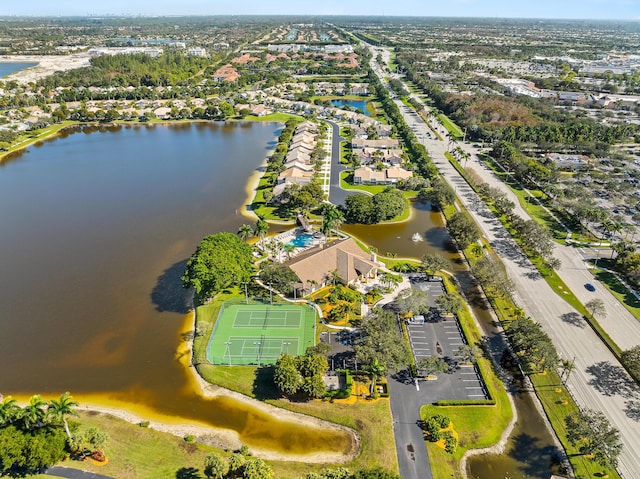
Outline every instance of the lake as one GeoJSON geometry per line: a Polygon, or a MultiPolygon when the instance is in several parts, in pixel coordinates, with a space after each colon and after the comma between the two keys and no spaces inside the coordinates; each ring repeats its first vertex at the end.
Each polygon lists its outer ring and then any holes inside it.
{"type": "Polygon", "coordinates": [[[0,78],[4,77],[24,69],[32,67],[37,65],[37,62],[0,62],[0,78]]]}
{"type": "Polygon", "coordinates": [[[275,144],[281,125],[245,122],[113,127],[85,127],[31,147],[0,165],[0,312],[0,393],[7,395],[41,394],[46,398],[69,390],[79,401],[124,408],[152,420],[203,423],[237,431],[244,444],[289,453],[349,450],[350,436],[281,421],[229,398],[202,399],[187,364],[176,355],[188,320],[180,279],[186,262],[203,236],[221,231],[235,231],[248,220],[238,213],[247,198],[246,183],[275,144]]]}
{"type": "MultiPolygon", "coordinates": [[[[187,259],[203,236],[220,231],[236,231],[246,220],[238,212],[247,199],[246,184],[276,140],[280,125],[248,122],[112,127],[84,127],[38,144],[0,164],[0,287],[0,393],[18,395],[42,394],[46,398],[68,390],[78,399],[127,409],[152,420],[204,423],[237,431],[246,445],[294,453],[349,449],[346,437],[285,423],[228,398],[202,399],[187,367],[176,356],[182,331],[189,326],[179,279],[187,259]]],[[[379,252],[419,258],[426,253],[441,252],[455,262],[456,256],[441,217],[426,204],[415,203],[411,221],[379,226],[345,225],[347,231],[377,247],[379,252]],[[410,240],[416,232],[423,241],[410,240]]],[[[529,401],[516,399],[521,419],[505,455],[473,459],[470,470],[472,478],[494,479],[496,471],[508,472],[511,478],[543,477],[550,454],[549,440],[539,415],[529,401]],[[534,464],[528,463],[531,457],[542,458],[534,464]]],[[[492,321],[481,311],[475,310],[484,324],[492,321]]]]}

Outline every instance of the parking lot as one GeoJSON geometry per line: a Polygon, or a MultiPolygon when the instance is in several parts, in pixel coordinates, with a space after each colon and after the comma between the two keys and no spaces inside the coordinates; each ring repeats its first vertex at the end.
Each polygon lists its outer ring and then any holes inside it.
{"type": "Polygon", "coordinates": [[[445,360],[449,365],[449,371],[438,375],[436,381],[421,382],[423,388],[428,388],[434,400],[451,400],[486,399],[487,395],[482,381],[474,366],[458,365],[459,357],[457,351],[465,342],[457,319],[453,316],[442,316],[435,308],[435,299],[446,292],[440,281],[428,281],[420,277],[411,277],[412,287],[428,293],[428,304],[432,308],[429,314],[425,315],[423,324],[406,324],[413,355],[416,362],[425,357],[436,356],[445,360]]]}

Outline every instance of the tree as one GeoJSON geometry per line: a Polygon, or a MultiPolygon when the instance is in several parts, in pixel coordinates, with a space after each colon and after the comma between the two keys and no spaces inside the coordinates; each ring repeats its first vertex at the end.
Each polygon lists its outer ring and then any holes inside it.
{"type": "Polygon", "coordinates": [[[300,281],[294,271],[288,266],[284,264],[269,261],[261,262],[260,278],[263,283],[271,286],[282,293],[289,293],[291,290],[291,284],[296,283],[300,281]]]}
{"type": "Polygon", "coordinates": [[[244,479],[273,479],[273,471],[270,466],[265,463],[264,460],[258,458],[247,460],[242,469],[244,479]]]}
{"type": "Polygon", "coordinates": [[[246,242],[252,235],[253,237],[253,228],[248,224],[244,224],[239,228],[238,233],[238,235],[242,240],[246,242]]]}
{"type": "Polygon", "coordinates": [[[467,344],[461,346],[456,350],[456,354],[459,358],[460,362],[465,363],[476,363],[478,359],[481,355],[481,349],[476,345],[465,345],[467,344]]]}
{"type": "Polygon", "coordinates": [[[369,365],[373,363],[374,359],[387,370],[397,370],[409,363],[410,354],[407,345],[400,333],[393,312],[379,308],[374,308],[367,317],[363,318],[360,327],[361,336],[355,343],[356,358],[360,364],[369,365]]]}
{"type": "Polygon", "coordinates": [[[522,359],[524,371],[535,372],[539,372],[544,370],[548,367],[555,367],[558,361],[557,353],[549,336],[544,332],[539,324],[534,322],[531,318],[524,317],[522,318],[517,318],[511,322],[507,330],[507,334],[511,344],[516,353],[522,359]]]}
{"type": "Polygon", "coordinates": [[[68,415],[72,415],[77,416],[77,412],[75,412],[73,408],[78,406],[78,402],[74,401],[69,392],[66,392],[61,395],[59,400],[50,400],[49,402],[48,411],[58,420],[62,421],[67,438],[71,439],[71,434],[66,417],[68,415]]]}
{"type": "Polygon", "coordinates": [[[337,229],[344,222],[345,218],[339,208],[334,205],[330,203],[323,203],[320,209],[320,213],[322,216],[322,222],[321,231],[325,236],[325,238],[329,236],[332,230],[337,229]]]}
{"type": "Polygon", "coordinates": [[[283,394],[288,395],[293,395],[299,391],[303,383],[303,378],[299,371],[298,371],[296,359],[288,354],[282,353],[275,364],[274,371],[274,383],[283,394]]]}
{"type": "Polygon", "coordinates": [[[456,315],[464,306],[464,301],[457,295],[450,293],[445,293],[436,298],[435,303],[436,305],[442,312],[456,315]]]}
{"type": "Polygon", "coordinates": [[[425,314],[429,311],[428,298],[428,294],[426,291],[416,290],[411,288],[407,288],[399,292],[399,293],[396,299],[396,304],[401,313],[413,315],[425,314]]]}
{"type": "Polygon", "coordinates": [[[243,454],[237,452],[232,454],[229,458],[229,470],[232,472],[236,472],[241,470],[245,463],[246,459],[243,454]]]}
{"type": "Polygon", "coordinates": [[[621,355],[621,359],[623,363],[632,373],[636,378],[640,378],[640,345],[638,345],[633,347],[628,350],[623,351],[621,355]]]}
{"type": "Polygon", "coordinates": [[[566,416],[565,421],[567,428],[567,437],[573,446],[578,445],[578,450],[583,454],[593,454],[594,460],[604,467],[609,466],[613,468],[617,467],[618,459],[622,449],[619,430],[612,426],[606,417],[602,412],[586,409],[584,411],[566,416]]]}
{"type": "Polygon", "coordinates": [[[17,402],[17,401],[9,396],[6,396],[0,403],[0,427],[10,425],[20,419],[20,416],[22,411],[17,402]]]}
{"type": "Polygon", "coordinates": [[[205,476],[209,479],[222,479],[226,476],[229,471],[229,462],[217,454],[213,453],[205,456],[204,466],[204,470],[205,476]]]}
{"type": "Polygon", "coordinates": [[[429,276],[432,276],[438,271],[446,269],[451,266],[450,262],[445,258],[441,255],[437,254],[426,254],[421,258],[422,265],[429,276]]]}
{"type": "Polygon", "coordinates": [[[451,218],[447,224],[447,226],[451,235],[458,245],[459,249],[466,249],[471,244],[477,241],[480,237],[480,231],[475,223],[468,214],[461,212],[456,212],[451,218]]]}
{"type": "Polygon", "coordinates": [[[35,473],[62,460],[65,456],[66,436],[62,428],[44,428],[27,431],[19,428],[13,424],[6,427],[0,428],[0,475],[6,474],[13,477],[21,477],[29,473],[35,473]]]}
{"type": "Polygon", "coordinates": [[[446,361],[439,357],[435,356],[428,356],[420,359],[416,364],[416,368],[419,374],[426,376],[439,373],[443,373],[447,371],[449,367],[446,361]]]}
{"type": "Polygon", "coordinates": [[[21,416],[22,423],[25,430],[37,429],[43,427],[45,423],[47,402],[42,399],[40,395],[33,395],[29,400],[28,404],[23,408],[21,416]]]}
{"type": "Polygon", "coordinates": [[[454,202],[456,197],[455,191],[441,178],[437,178],[432,181],[431,191],[428,198],[436,208],[441,209],[454,202]]]}
{"type": "Polygon", "coordinates": [[[374,357],[369,365],[369,371],[371,375],[371,382],[370,393],[372,397],[374,393],[375,384],[378,378],[379,377],[385,374],[386,369],[383,365],[379,363],[377,357],[374,357]]]}
{"type": "Polygon", "coordinates": [[[575,368],[575,360],[560,359],[560,366],[561,372],[560,376],[561,380],[565,382],[568,381],[569,377],[571,373],[575,368]]]}
{"type": "Polygon", "coordinates": [[[592,318],[595,316],[600,316],[605,317],[607,312],[605,305],[603,300],[599,298],[594,298],[585,304],[585,308],[590,312],[592,318]]]}
{"type": "Polygon", "coordinates": [[[261,245],[262,244],[264,244],[264,239],[269,229],[269,225],[263,218],[259,218],[256,223],[254,231],[254,236],[256,236],[260,238],[261,245]]]}
{"type": "Polygon", "coordinates": [[[374,195],[373,199],[373,203],[375,211],[376,221],[382,221],[389,220],[403,213],[408,206],[407,199],[403,196],[402,192],[392,187],[388,187],[381,192],[374,195]]]}
{"type": "Polygon", "coordinates": [[[182,279],[184,287],[193,287],[196,294],[202,297],[210,297],[225,288],[249,280],[253,273],[253,261],[251,247],[246,244],[235,235],[230,233],[218,233],[204,238],[187,263],[187,267],[182,279]]]}
{"type": "Polygon", "coordinates": [[[344,217],[351,223],[371,224],[376,222],[377,216],[375,213],[375,209],[372,196],[361,194],[354,194],[346,197],[344,204],[344,217]]]}
{"type": "Polygon", "coordinates": [[[109,438],[108,434],[94,427],[91,427],[85,431],[84,436],[84,442],[87,448],[93,453],[98,453],[103,454],[105,448],[108,442],[109,438]]]}

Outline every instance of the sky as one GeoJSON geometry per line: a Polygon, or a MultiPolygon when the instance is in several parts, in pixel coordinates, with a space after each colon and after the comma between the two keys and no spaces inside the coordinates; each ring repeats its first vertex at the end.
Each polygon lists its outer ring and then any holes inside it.
{"type": "Polygon", "coordinates": [[[200,15],[267,15],[353,15],[491,17],[585,19],[616,19],[640,21],[640,0],[427,0],[323,0],[319,1],[297,0],[109,0],[98,1],[74,0],[32,0],[25,2],[10,0],[0,0],[0,16],[11,15],[60,15],[64,16],[79,15],[200,15]]]}

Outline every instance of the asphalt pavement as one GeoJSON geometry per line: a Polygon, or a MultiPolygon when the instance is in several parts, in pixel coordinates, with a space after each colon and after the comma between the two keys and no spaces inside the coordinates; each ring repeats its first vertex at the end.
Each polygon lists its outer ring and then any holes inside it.
{"type": "Polygon", "coordinates": [[[67,478],[70,479],[114,479],[110,477],[90,472],[77,469],[57,466],[53,466],[46,469],[44,472],[49,475],[67,478]]]}
{"type": "MultiPolygon", "coordinates": [[[[582,321],[581,315],[551,289],[498,220],[444,156],[447,145],[444,141],[428,138],[429,129],[424,123],[405,111],[406,107],[401,102],[396,101],[407,122],[423,141],[436,165],[445,178],[456,191],[461,203],[465,206],[502,259],[507,271],[515,286],[515,299],[528,315],[541,324],[552,339],[562,357],[575,360],[576,369],[570,376],[568,383],[570,390],[581,407],[601,411],[620,432],[623,449],[620,459],[619,469],[624,479],[640,478],[640,389],[632,381],[613,355],[591,328],[582,321]]],[[[581,299],[586,295],[584,267],[577,268],[579,262],[575,262],[575,250],[573,256],[562,253],[562,249],[556,246],[556,254],[563,263],[561,273],[567,284],[581,299]]],[[[629,332],[625,342],[616,331],[614,341],[620,340],[622,348],[631,343],[637,344],[640,336],[634,329],[629,332]]],[[[615,314],[600,322],[607,331],[617,329],[609,323],[618,320],[615,314]]],[[[477,172],[482,174],[483,179],[493,174],[480,166],[477,172]]],[[[603,296],[607,294],[602,287],[597,288],[597,293],[603,296]]],[[[616,308],[610,297],[606,299],[610,307],[616,308]]],[[[630,327],[635,323],[624,323],[630,327]]]]}

